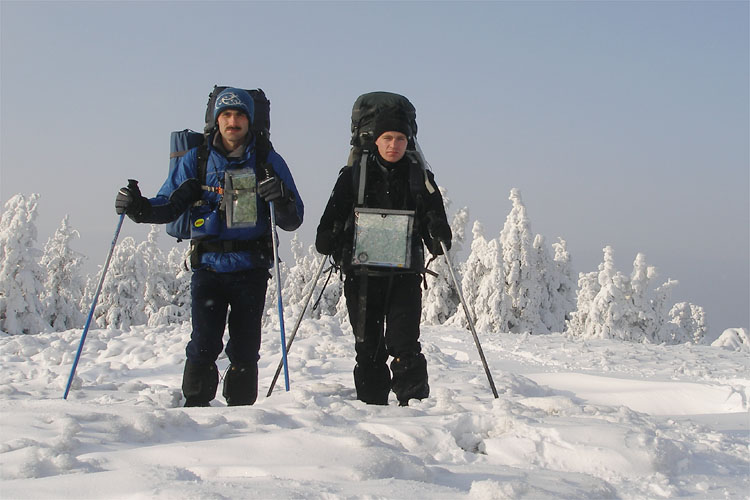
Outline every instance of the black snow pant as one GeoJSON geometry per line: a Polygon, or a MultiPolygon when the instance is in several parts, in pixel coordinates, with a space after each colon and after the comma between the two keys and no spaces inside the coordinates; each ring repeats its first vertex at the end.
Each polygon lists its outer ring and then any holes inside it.
{"type": "Polygon", "coordinates": [[[349,316],[356,338],[356,365],[354,369],[354,379],[358,399],[369,404],[387,404],[390,391],[394,392],[401,405],[406,405],[410,399],[422,399],[428,397],[429,391],[426,361],[421,351],[421,345],[419,341],[421,312],[421,275],[412,273],[386,276],[363,276],[350,272],[346,277],[344,289],[349,316]],[[393,357],[390,372],[386,362],[389,356],[393,357]],[[363,311],[365,316],[364,329],[359,321],[363,311]]]}
{"type": "Polygon", "coordinates": [[[193,331],[186,349],[187,360],[183,380],[183,393],[186,399],[186,406],[208,406],[215,396],[218,384],[218,373],[215,362],[224,348],[223,339],[228,314],[229,339],[226,345],[226,354],[231,364],[224,381],[223,393],[228,405],[242,405],[253,404],[257,397],[258,362],[261,339],[261,324],[269,275],[267,269],[254,269],[231,273],[219,273],[208,270],[197,270],[193,273],[191,285],[193,331]]]}

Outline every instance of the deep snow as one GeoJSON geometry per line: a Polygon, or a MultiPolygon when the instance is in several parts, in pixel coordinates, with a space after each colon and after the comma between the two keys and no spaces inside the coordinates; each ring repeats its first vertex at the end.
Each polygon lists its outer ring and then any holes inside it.
{"type": "MultiPolygon", "coordinates": [[[[659,346],[607,340],[575,340],[560,334],[534,336],[478,332],[500,397],[494,400],[469,331],[445,326],[423,328],[423,347],[429,362],[431,398],[399,408],[393,396],[388,407],[368,406],[356,401],[352,383],[353,343],[350,330],[331,317],[304,321],[290,352],[291,392],[284,392],[283,377],[270,398],[264,397],[280,357],[279,330],[264,332],[258,402],[252,407],[226,407],[220,394],[211,408],[182,408],[180,384],[189,324],[89,332],[72,391],[66,401],[62,396],[82,330],[35,335],[0,335],[0,365],[4,382],[0,388],[0,498],[134,499],[345,498],[447,499],[562,498],[747,498],[750,490],[749,429],[750,359],[746,350],[694,345],[659,346]]],[[[222,356],[218,367],[223,371],[229,363],[222,356]]]]}

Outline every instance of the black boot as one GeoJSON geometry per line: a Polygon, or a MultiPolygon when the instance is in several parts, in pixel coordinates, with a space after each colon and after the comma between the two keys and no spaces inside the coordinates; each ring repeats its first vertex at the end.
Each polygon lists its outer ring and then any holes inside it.
{"type": "Polygon", "coordinates": [[[387,405],[390,391],[390,371],[385,363],[380,364],[368,363],[357,363],[354,369],[354,377],[356,390],[358,399],[368,404],[387,405]]]}
{"type": "Polygon", "coordinates": [[[426,399],[429,395],[429,388],[426,359],[422,353],[416,354],[405,354],[394,358],[391,363],[391,369],[393,373],[392,388],[401,406],[407,406],[410,399],[426,399]]]}
{"type": "Polygon", "coordinates": [[[219,377],[218,370],[215,364],[205,365],[196,364],[186,360],[183,377],[182,386],[182,390],[186,400],[184,407],[210,406],[210,401],[214,399],[217,391],[219,377]]]}
{"type": "Polygon", "coordinates": [[[257,398],[258,368],[256,363],[247,363],[245,364],[231,364],[225,376],[223,388],[223,395],[225,398],[228,406],[253,405],[257,398]]]}

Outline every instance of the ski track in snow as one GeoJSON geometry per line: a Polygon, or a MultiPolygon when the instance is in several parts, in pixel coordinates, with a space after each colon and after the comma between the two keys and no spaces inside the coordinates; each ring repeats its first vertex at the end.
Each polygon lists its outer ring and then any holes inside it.
{"type": "MultiPolygon", "coordinates": [[[[259,398],[254,407],[225,408],[220,387],[213,408],[182,408],[180,385],[189,324],[89,332],[68,401],[62,396],[82,331],[0,337],[0,360],[4,382],[0,388],[0,498],[151,498],[172,499],[303,498],[505,499],[510,498],[749,498],[748,422],[749,362],[747,353],[696,345],[660,346],[609,341],[580,341],[558,334],[540,336],[479,333],[500,398],[494,400],[469,331],[448,327],[423,327],[422,340],[430,374],[431,398],[399,408],[392,394],[389,407],[368,406],[356,401],[351,377],[354,349],[350,331],[331,318],[304,321],[289,355],[291,390],[287,394],[281,377],[271,398],[264,397],[280,357],[279,331],[266,331],[261,352],[259,398]]],[[[229,363],[223,356],[218,365],[222,373],[229,363]]]]}

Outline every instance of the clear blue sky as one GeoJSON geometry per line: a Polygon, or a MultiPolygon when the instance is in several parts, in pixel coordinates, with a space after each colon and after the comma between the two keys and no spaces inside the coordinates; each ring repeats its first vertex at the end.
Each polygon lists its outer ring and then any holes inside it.
{"type": "MultiPolygon", "coordinates": [[[[114,195],[129,177],[139,179],[145,195],[154,195],[166,175],[169,131],[186,128],[201,129],[207,94],[215,83],[264,89],[272,101],[272,140],[291,167],[306,204],[306,220],[299,233],[305,245],[312,244],[317,223],[337,173],[347,159],[351,105],[359,94],[378,89],[406,94],[417,107],[421,146],[453,203],[449,211],[468,205],[472,220],[482,221],[490,238],[498,235],[510,207],[509,189],[519,187],[534,229],[552,243],[558,236],[567,240],[576,272],[595,271],[605,245],[614,246],[618,269],[629,274],[637,251],[659,270],[661,282],[670,277],[681,281],[672,299],[705,306],[712,333],[748,324],[750,239],[748,2],[13,2],[1,1],[1,124],[0,203],[17,193],[41,193],[38,224],[40,248],[67,213],[82,236],[76,247],[89,257],[92,267],[104,260],[115,226],[114,195]]],[[[127,222],[124,233],[143,240],[147,228],[127,222]]]]}

